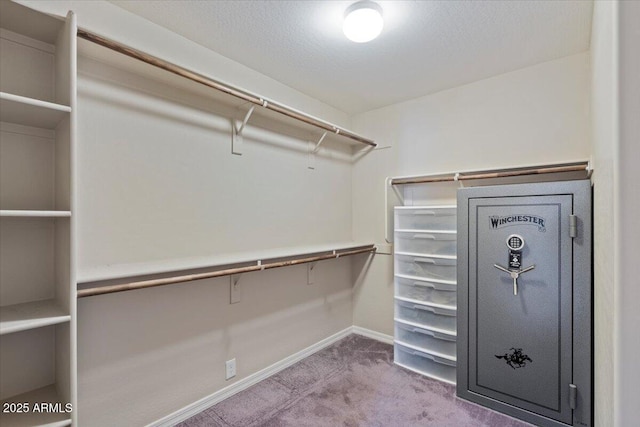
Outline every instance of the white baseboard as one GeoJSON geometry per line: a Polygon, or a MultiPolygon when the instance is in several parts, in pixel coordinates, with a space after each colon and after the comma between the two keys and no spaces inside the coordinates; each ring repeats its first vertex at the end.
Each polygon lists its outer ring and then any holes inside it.
{"type": "MultiPolygon", "coordinates": [[[[253,385],[273,375],[332,344],[353,333],[357,333],[368,337],[365,333],[355,332],[353,327],[349,327],[269,366],[218,391],[147,425],[147,427],[168,427],[173,426],[224,400],[253,385]]],[[[368,331],[374,334],[376,332],[368,331]]]]}
{"type": "Polygon", "coordinates": [[[366,337],[385,343],[393,345],[394,340],[393,336],[392,336],[375,331],[357,326],[352,326],[352,333],[366,337]]]}

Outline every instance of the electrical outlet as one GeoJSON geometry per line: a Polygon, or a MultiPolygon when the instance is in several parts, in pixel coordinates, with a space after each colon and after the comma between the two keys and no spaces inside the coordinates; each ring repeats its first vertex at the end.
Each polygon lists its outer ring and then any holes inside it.
{"type": "Polygon", "coordinates": [[[228,380],[236,376],[236,358],[226,361],[225,365],[226,369],[226,380],[228,380]]]}

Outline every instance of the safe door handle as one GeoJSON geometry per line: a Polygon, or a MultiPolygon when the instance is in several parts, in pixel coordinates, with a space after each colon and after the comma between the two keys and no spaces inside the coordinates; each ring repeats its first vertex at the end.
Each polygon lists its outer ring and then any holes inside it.
{"type": "Polygon", "coordinates": [[[497,269],[507,273],[507,274],[511,274],[511,271],[497,264],[494,264],[494,267],[497,268],[497,269]]]}
{"type": "Polygon", "coordinates": [[[534,269],[535,267],[535,265],[532,265],[528,267],[518,271],[518,274],[521,274],[529,271],[534,269]]]}
{"type": "Polygon", "coordinates": [[[520,274],[533,270],[535,267],[535,265],[532,265],[523,269],[519,270],[510,270],[497,264],[494,264],[494,267],[508,274],[510,274],[512,277],[515,276],[516,280],[520,274]]]}
{"type": "Polygon", "coordinates": [[[497,264],[494,264],[494,267],[501,271],[505,272],[509,274],[513,281],[513,290],[514,296],[517,296],[518,288],[517,280],[521,274],[532,270],[535,268],[535,264],[521,270],[510,270],[497,264]]]}

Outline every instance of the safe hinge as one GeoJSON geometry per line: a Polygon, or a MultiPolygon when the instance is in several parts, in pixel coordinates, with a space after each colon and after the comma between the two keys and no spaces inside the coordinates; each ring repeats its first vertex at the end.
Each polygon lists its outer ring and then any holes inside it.
{"type": "Polygon", "coordinates": [[[569,235],[572,239],[573,238],[577,237],[577,216],[575,215],[569,215],[569,235]]]}
{"type": "Polygon", "coordinates": [[[577,386],[573,384],[569,384],[569,404],[571,409],[575,411],[577,404],[577,386]]]}

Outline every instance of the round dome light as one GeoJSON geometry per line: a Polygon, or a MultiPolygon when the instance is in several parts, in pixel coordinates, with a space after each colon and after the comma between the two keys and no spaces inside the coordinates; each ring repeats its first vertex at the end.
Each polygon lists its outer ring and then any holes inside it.
{"type": "Polygon", "coordinates": [[[362,43],[370,41],[374,39],[381,33],[383,26],[382,10],[379,5],[371,1],[366,0],[352,4],[346,11],[343,26],[343,31],[346,37],[351,40],[358,43],[362,43]]]}

